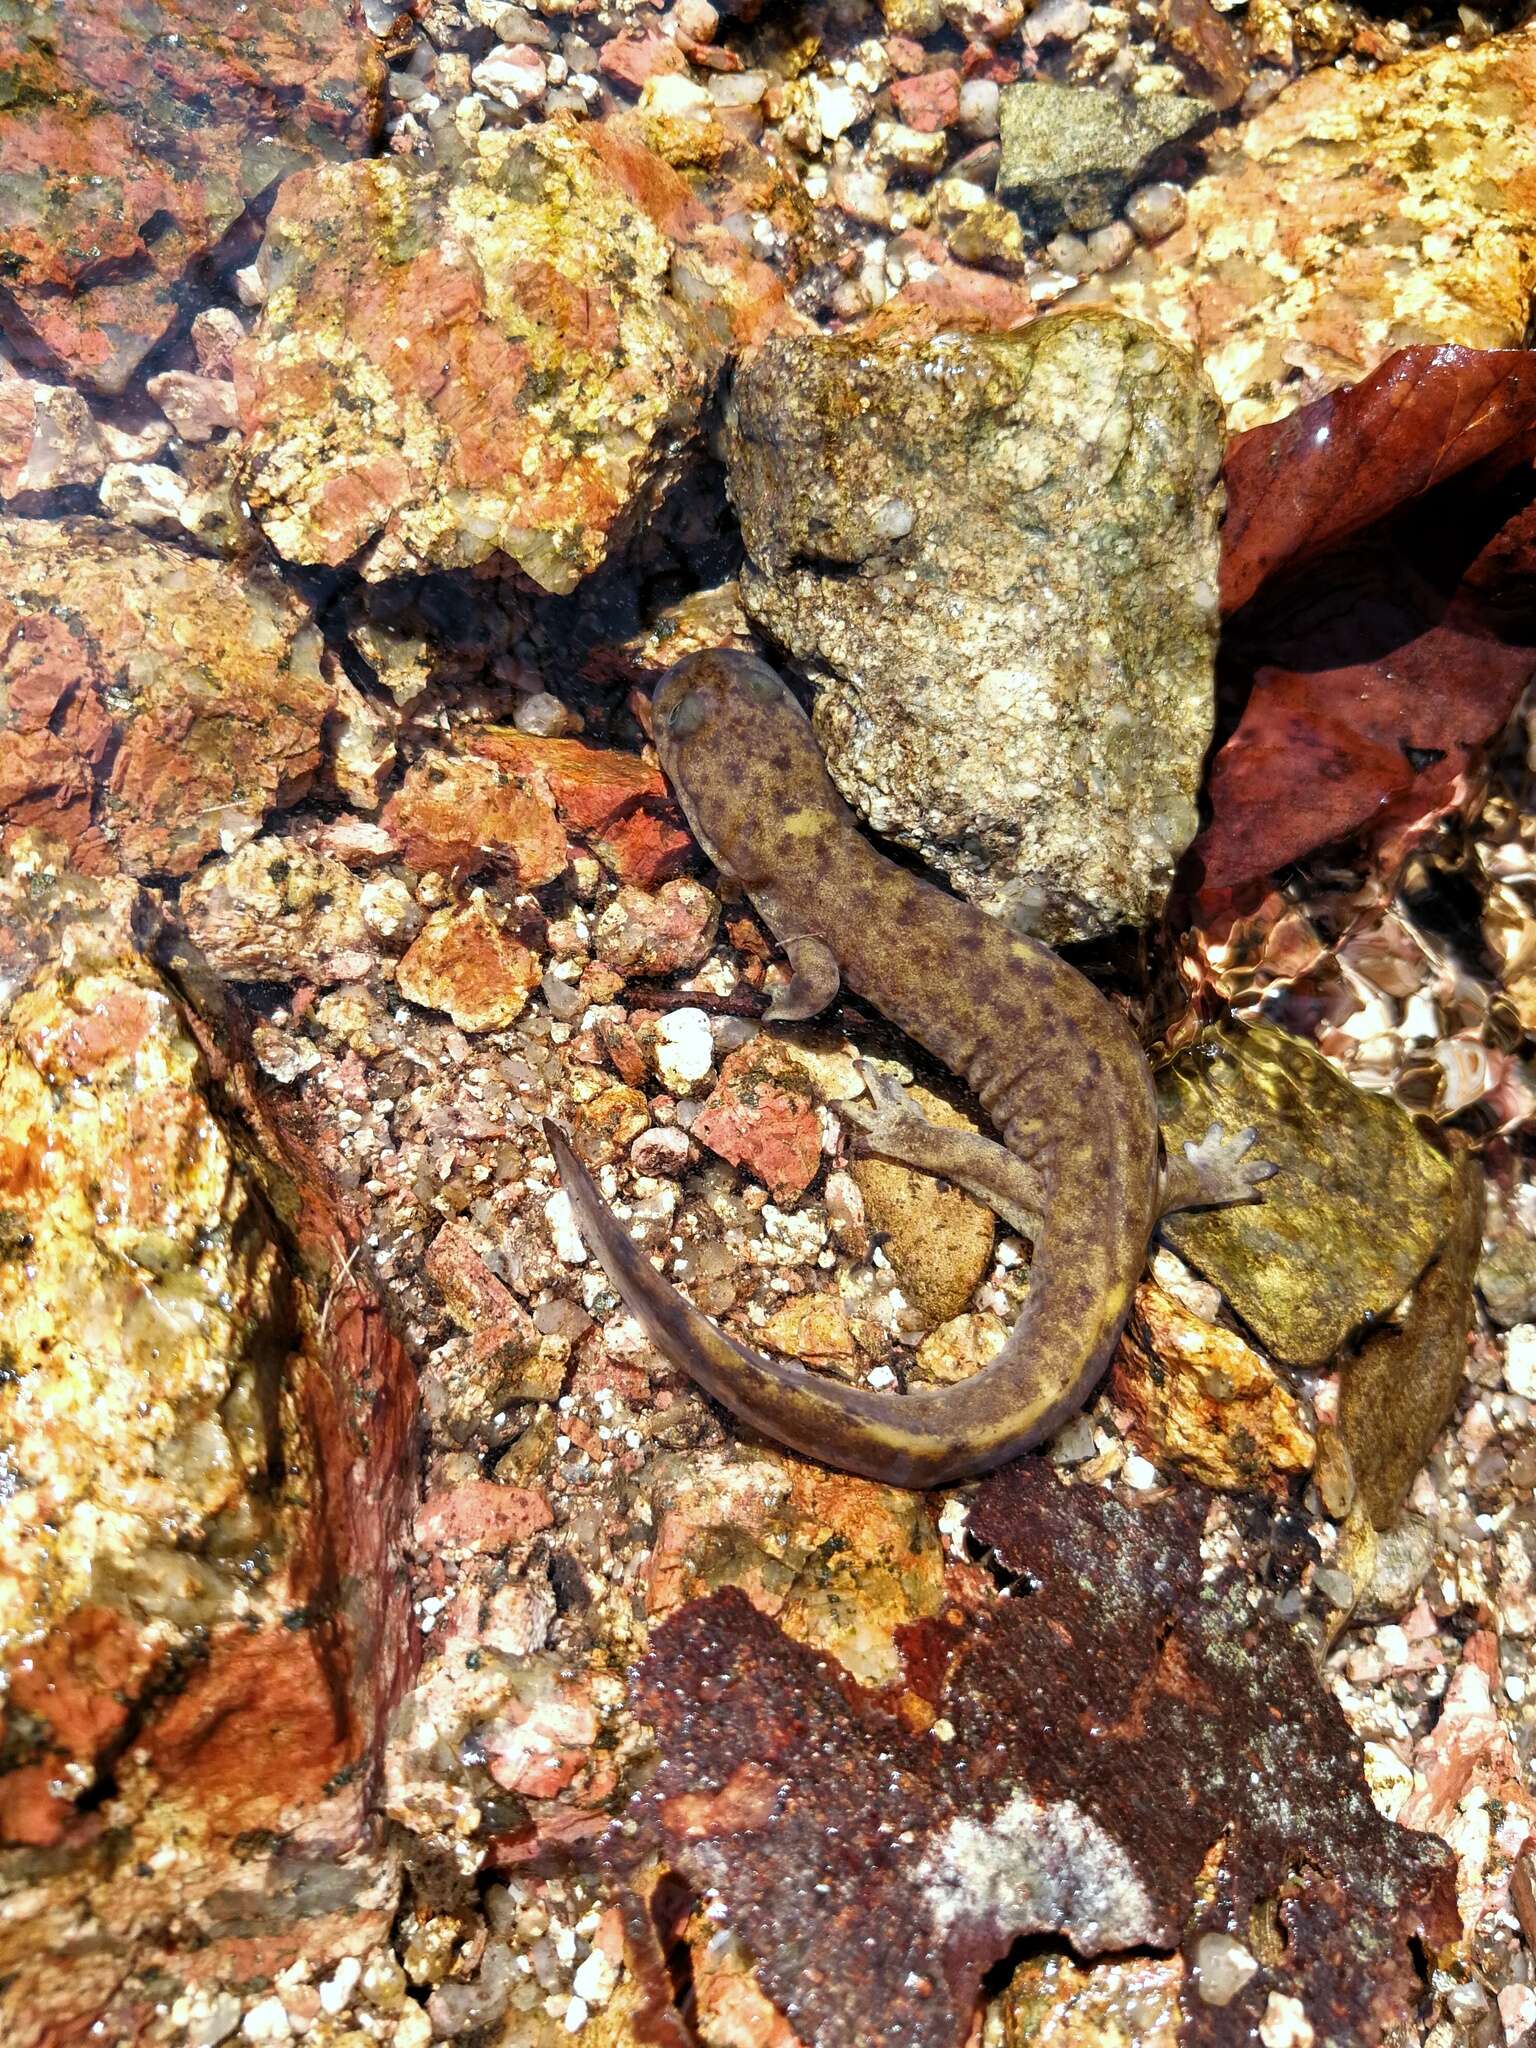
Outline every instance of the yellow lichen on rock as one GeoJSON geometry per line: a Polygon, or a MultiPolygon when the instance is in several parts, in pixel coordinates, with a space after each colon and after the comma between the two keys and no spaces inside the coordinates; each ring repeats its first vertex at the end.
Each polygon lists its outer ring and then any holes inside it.
{"type": "Polygon", "coordinates": [[[0,1418],[6,1484],[0,1487],[0,1654],[54,1626],[87,1599],[130,1602],[139,1613],[187,1625],[229,1599],[232,1570],[266,1532],[264,1510],[251,1499],[272,1458],[272,1385],[286,1314],[279,1258],[199,1086],[198,1057],[168,994],[136,955],[106,951],[50,965],[13,1003],[0,1036],[0,1328],[5,1332],[0,1418]]]}

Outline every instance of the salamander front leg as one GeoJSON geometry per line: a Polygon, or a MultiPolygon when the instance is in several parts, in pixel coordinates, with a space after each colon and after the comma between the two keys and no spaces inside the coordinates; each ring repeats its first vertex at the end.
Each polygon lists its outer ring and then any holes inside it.
{"type": "Polygon", "coordinates": [[[1170,1151],[1164,1163],[1159,1214],[1165,1215],[1173,1211],[1247,1203],[1259,1199],[1259,1187],[1279,1170],[1272,1162],[1248,1156],[1258,1133],[1250,1126],[1229,1135],[1214,1121],[1199,1142],[1186,1141],[1180,1154],[1170,1151]]]}
{"type": "Polygon", "coordinates": [[[1045,1203],[1045,1188],[1039,1172],[1004,1146],[977,1133],[936,1124],[914,1106],[898,1083],[863,1061],[860,1068],[871,1102],[840,1103],[838,1112],[855,1129],[857,1150],[948,1180],[992,1209],[1008,1226],[1032,1241],[1038,1236],[1045,1203]]]}

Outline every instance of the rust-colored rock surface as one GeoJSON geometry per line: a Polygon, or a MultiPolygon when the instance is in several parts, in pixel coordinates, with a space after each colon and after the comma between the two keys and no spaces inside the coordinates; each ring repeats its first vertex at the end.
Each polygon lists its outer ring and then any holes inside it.
{"type": "Polygon", "coordinates": [[[1242,126],[1190,189],[1185,224],[1116,275],[1109,289],[1122,310],[1157,323],[1200,354],[1236,428],[1281,417],[1302,400],[1358,379],[1407,342],[1448,342],[1495,349],[1521,346],[1536,268],[1532,202],[1536,181],[1532,112],[1536,105],[1536,33],[1528,26],[1469,46],[1427,48],[1367,73],[1321,68],[1298,80],[1242,126]]]}
{"type": "Polygon", "coordinates": [[[264,1954],[327,1956],[364,1951],[390,1924],[398,1871],[369,1830],[367,1796],[382,1721],[409,1667],[407,1622],[381,1563],[399,1541],[404,1416],[388,1345],[355,1321],[324,1348],[271,1216],[209,1105],[207,1070],[170,991],[138,949],[147,911],[130,881],[95,884],[60,874],[37,839],[13,848],[0,887],[6,1013],[0,1023],[0,1326],[3,1330],[0,1661],[6,1677],[0,1771],[0,1880],[10,1899],[0,1943],[0,2033],[18,2048],[46,2048],[85,2037],[136,2040],[139,2008],[174,1984],[262,1969],[264,1954]],[[86,1967],[60,1973],[54,1958],[69,1951],[86,1967]]]}
{"type": "Polygon", "coordinates": [[[355,559],[370,580],[423,568],[465,568],[502,553],[547,591],[569,592],[675,475],[738,325],[748,331],[777,303],[777,287],[705,220],[679,176],[641,147],[558,120],[517,131],[486,129],[456,173],[385,158],[302,173],[281,188],[259,259],[268,294],[260,326],[237,363],[249,503],[279,553],[292,561],[335,565],[355,559]]]}
{"type": "Polygon", "coordinates": [[[181,314],[183,273],[218,244],[255,198],[307,162],[363,153],[376,130],[384,68],[351,0],[317,0],[304,7],[252,0],[235,11],[216,0],[154,0],[154,4],[92,6],[81,0],[21,0],[0,18],[0,75],[7,80],[0,125],[0,323],[21,354],[115,393],[181,314]]]}
{"type": "Polygon", "coordinates": [[[988,1482],[970,1513],[970,1530],[1018,1581],[939,1656],[932,1681],[940,1718],[918,1733],[823,1654],[794,1643],[734,1588],[687,1606],[660,1627],[635,1682],[635,1705],[658,1728],[661,1768],[631,1812],[639,1830],[618,1855],[652,1852],[709,1897],[797,2037],[812,2048],[956,2048],[968,2038],[981,1975],[1024,1931],[1062,1932],[1080,1956],[1144,1947],[1184,1952],[1181,2040],[1191,2048],[1247,2043],[1292,2009],[1319,2048],[1365,2048],[1414,2015],[1421,1991],[1415,1945],[1446,1943],[1457,1929],[1452,1859],[1442,1844],[1383,1821],[1367,1792],[1359,1745],[1290,1629],[1254,1611],[1243,1573],[1223,1570],[1202,1593],[1199,1543],[1205,1497],[1193,1491],[1133,1510],[1025,1459],[988,1482]]]}
{"type": "Polygon", "coordinates": [[[324,756],[323,732],[334,697],[322,645],[306,608],[266,569],[239,570],[94,521],[0,520],[0,833],[40,825],[72,847],[79,865],[99,873],[118,865],[139,876],[184,876],[210,855],[253,836],[271,805],[293,799],[313,780],[324,756]]]}

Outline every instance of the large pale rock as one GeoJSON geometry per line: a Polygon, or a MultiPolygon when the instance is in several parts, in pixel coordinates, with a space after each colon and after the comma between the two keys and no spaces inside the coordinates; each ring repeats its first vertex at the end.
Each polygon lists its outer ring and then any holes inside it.
{"type": "Polygon", "coordinates": [[[1356,381],[1402,345],[1432,341],[1499,349],[1521,346],[1536,278],[1536,26],[1469,47],[1436,46],[1364,75],[1320,68],[1296,82],[1245,124],[1189,190],[1185,225],[1093,290],[1197,350],[1238,429],[1279,417],[1323,391],[1356,381]]]}
{"type": "Polygon", "coordinates": [[[767,275],[705,221],[678,175],[639,146],[558,120],[517,131],[487,129],[460,168],[425,168],[394,157],[321,168],[287,181],[278,195],[258,262],[269,296],[257,332],[237,362],[249,503],[275,546],[290,561],[336,565],[355,557],[370,580],[419,569],[468,567],[501,552],[549,591],[568,592],[677,471],[738,322],[745,331],[778,293],[767,275]]]}
{"type": "Polygon", "coordinates": [[[750,556],[741,584],[746,608],[795,655],[817,686],[815,722],[834,779],[875,829],[913,847],[982,907],[1050,940],[1082,939],[1155,916],[1197,821],[1195,797],[1212,728],[1220,410],[1207,384],[1183,354],[1146,328],[1109,313],[1054,315],[1016,333],[770,338],[737,374],[727,432],[728,473],[750,556]]]}

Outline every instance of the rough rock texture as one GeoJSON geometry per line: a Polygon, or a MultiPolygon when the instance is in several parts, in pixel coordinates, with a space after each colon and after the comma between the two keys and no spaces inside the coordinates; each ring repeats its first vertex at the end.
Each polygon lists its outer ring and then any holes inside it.
{"type": "Polygon", "coordinates": [[[1007,337],[898,331],[883,338],[770,339],[737,374],[727,429],[729,476],[750,558],[741,583],[747,609],[804,664],[817,686],[816,725],[834,778],[874,828],[912,846],[982,907],[1050,940],[1080,939],[1155,916],[1197,821],[1194,799],[1212,727],[1219,410],[1204,380],[1178,352],[1137,324],[1096,313],[1050,317],[1007,337]]]}
{"type": "Polygon", "coordinates": [[[293,848],[280,839],[254,841],[228,858],[209,863],[182,891],[178,906],[191,938],[214,968],[235,980],[305,979],[320,985],[362,979],[372,964],[376,947],[364,918],[364,887],[338,860],[293,848]]]}
{"type": "Polygon", "coordinates": [[[1157,1284],[1147,1279],[1138,1288],[1132,1315],[1113,1365],[1111,1389],[1115,1402],[1130,1412],[1132,1434],[1154,1460],[1211,1488],[1232,1490],[1270,1485],[1279,1475],[1310,1471],[1317,1447],[1299,1402],[1276,1372],[1233,1331],[1201,1319],[1157,1284]]]}
{"type": "Polygon", "coordinates": [[[18,0],[0,18],[0,74],[7,80],[0,124],[0,321],[20,353],[110,392],[120,391],[139,363],[180,316],[182,273],[214,247],[260,193],[309,161],[359,154],[369,146],[377,121],[384,68],[356,10],[344,0],[316,0],[304,7],[254,0],[234,11],[219,0],[153,0],[153,4],[92,5],[83,0],[18,0]]]}
{"type": "Polygon", "coordinates": [[[1062,1932],[1083,1957],[1134,1947],[1184,1952],[1182,2040],[1191,2048],[1235,2048],[1273,2031],[1274,2008],[1294,2006],[1316,2048],[1365,2048],[1414,2015],[1422,1988],[1415,1950],[1455,1933],[1454,1861],[1442,1843],[1385,1822],[1368,1793],[1358,1743],[1294,1633],[1265,1612],[1243,1573],[1218,1567],[1201,1586],[1202,1495],[1188,1491],[1133,1511],[1089,1486],[1064,1487],[1039,1460],[1021,1460],[988,1482],[970,1511],[970,1531],[1017,1581],[1015,1593],[931,1631],[927,1658],[912,1658],[907,1685],[936,1720],[859,1689],[831,1658],[791,1641],[736,1590],[693,1603],[663,1623],[633,1681],[636,1708],[657,1727],[660,1767],[629,1813],[636,1826],[619,1855],[651,1854],[709,1896],[712,1912],[754,1959],[758,1981],[810,2048],[958,2048],[968,2037],[981,1974],[1026,1931],[1062,1932]],[[1218,2000],[1212,1939],[1253,1966],[1218,2000]]]}
{"type": "Polygon", "coordinates": [[[1421,1278],[1401,1325],[1370,1333],[1342,1375],[1338,1424],[1340,1440],[1349,1457],[1356,1493],[1377,1528],[1386,1530],[1396,1519],[1413,1480],[1451,1414],[1468,1368],[1468,1337],[1474,1321],[1473,1274],[1481,1244],[1484,1203],[1484,1173],[1472,1154],[1460,1155],[1450,1196],[1451,1228],[1437,1260],[1421,1278]]]}
{"type": "Polygon", "coordinates": [[[502,552],[546,590],[568,592],[674,476],[739,320],[745,335],[776,295],[765,273],[713,238],[681,180],[656,158],[603,132],[554,121],[518,132],[487,128],[457,173],[386,158],[314,170],[284,183],[258,261],[268,294],[258,331],[237,362],[248,500],[276,549],[293,562],[336,564],[355,558],[370,580],[425,567],[464,568],[502,552]]]}
{"type": "Polygon", "coordinates": [[[41,825],[71,845],[78,863],[95,872],[118,864],[137,875],[184,875],[211,854],[253,836],[270,806],[302,793],[322,763],[324,729],[334,695],[320,638],[306,609],[267,569],[236,569],[93,521],[6,520],[0,531],[0,830],[41,825]]]}
{"type": "Polygon", "coordinates": [[[1114,218],[1131,186],[1156,169],[1172,148],[1211,121],[1211,104],[1173,92],[1131,99],[1094,85],[1073,86],[1031,79],[1005,88],[1000,95],[1001,157],[996,188],[1027,209],[1042,234],[1065,227],[1084,231],[1104,227],[1114,218]]]}
{"type": "Polygon", "coordinates": [[[1304,1040],[1269,1026],[1230,1024],[1213,1027],[1158,1075],[1160,1117],[1168,1149],[1199,1141],[1213,1121],[1227,1130],[1256,1129],[1255,1153],[1278,1167],[1258,1203],[1168,1216],[1161,1227],[1169,1243],[1221,1289],[1227,1300],[1276,1358],[1291,1365],[1322,1366],[1367,1318],[1384,1316],[1397,1306],[1452,1227],[1451,1170],[1394,1102],[1357,1090],[1304,1040]]]}
{"type": "MultiPolygon", "coordinates": [[[[968,1305],[975,1289],[990,1266],[995,1230],[995,1219],[983,1204],[954,1186],[890,1161],[871,1156],[855,1159],[850,1170],[862,1196],[869,1226],[880,1235],[884,1250],[908,1300],[921,1316],[936,1324],[959,1315],[968,1305]]],[[[921,1086],[908,1090],[909,1098],[926,1118],[943,1126],[978,1130],[979,1125],[921,1086]]]]}
{"type": "Polygon", "coordinates": [[[1237,428],[1279,417],[1318,393],[1356,380],[1405,343],[1444,341],[1498,349],[1521,346],[1536,270],[1536,28],[1528,26],[1465,48],[1437,47],[1363,74],[1321,68],[1291,85],[1237,131],[1232,143],[1190,187],[1185,225],[1117,273],[1109,290],[1122,310],[1157,322],[1200,355],[1237,428]]]}
{"type": "Polygon", "coordinates": [[[137,949],[145,911],[132,884],[60,878],[36,840],[13,849],[0,888],[0,975],[10,999],[0,1030],[0,1327],[4,1327],[0,1609],[0,1886],[9,1896],[0,1942],[0,2035],[23,2048],[82,2038],[136,2039],[136,2013],[186,1976],[259,1970],[265,1941],[283,1955],[343,1953],[379,1940],[394,1909],[395,1859],[366,1840],[368,1763],[410,1652],[404,1613],[379,1559],[398,1541],[402,1426],[377,1379],[380,1351],[338,1334],[324,1356],[269,1214],[208,1106],[206,1070],[169,991],[137,949]]]}

